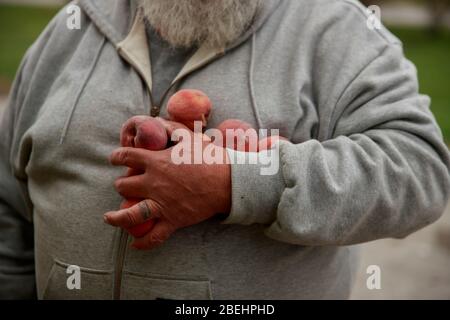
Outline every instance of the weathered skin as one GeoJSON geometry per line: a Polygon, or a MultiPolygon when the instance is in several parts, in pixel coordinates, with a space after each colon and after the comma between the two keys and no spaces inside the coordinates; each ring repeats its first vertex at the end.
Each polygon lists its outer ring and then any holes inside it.
{"type": "MultiPolygon", "coordinates": [[[[159,121],[154,118],[147,116],[136,116],[131,118],[123,125],[121,133],[121,143],[123,147],[136,147],[156,151],[165,149],[168,143],[168,137],[165,129],[159,121]]],[[[141,224],[128,229],[127,230],[133,237],[138,238],[142,237],[152,229],[155,223],[154,219],[150,219],[141,224]]],[[[121,209],[129,208],[143,200],[141,199],[125,199],[121,204],[121,209]]],[[[143,173],[133,169],[129,169],[126,176],[132,176],[141,174],[143,173]]]]}

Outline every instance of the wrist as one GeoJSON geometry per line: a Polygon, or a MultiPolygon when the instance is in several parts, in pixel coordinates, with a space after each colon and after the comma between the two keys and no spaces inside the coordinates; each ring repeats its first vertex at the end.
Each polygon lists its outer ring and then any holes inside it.
{"type": "Polygon", "coordinates": [[[231,164],[224,164],[220,165],[221,187],[221,192],[219,193],[218,206],[218,212],[220,213],[229,214],[231,207],[231,199],[232,195],[231,188],[231,164]]]}
{"type": "Polygon", "coordinates": [[[232,189],[231,174],[231,167],[229,159],[228,154],[225,148],[221,148],[223,152],[224,158],[222,164],[219,164],[217,169],[219,177],[220,184],[220,188],[221,192],[219,192],[218,198],[218,213],[226,214],[228,215],[231,210],[232,189]]]}

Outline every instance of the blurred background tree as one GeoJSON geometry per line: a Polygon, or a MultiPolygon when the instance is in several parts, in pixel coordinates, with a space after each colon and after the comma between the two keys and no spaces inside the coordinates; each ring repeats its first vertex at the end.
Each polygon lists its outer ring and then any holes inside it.
{"type": "Polygon", "coordinates": [[[432,17],[432,21],[431,28],[432,32],[436,33],[440,31],[440,29],[443,25],[446,14],[448,11],[450,7],[450,0],[428,0],[424,1],[426,2],[432,17]]]}

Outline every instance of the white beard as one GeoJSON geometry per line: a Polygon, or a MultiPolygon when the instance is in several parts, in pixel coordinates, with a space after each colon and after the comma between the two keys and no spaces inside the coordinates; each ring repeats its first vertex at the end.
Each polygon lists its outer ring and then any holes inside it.
{"type": "Polygon", "coordinates": [[[172,46],[188,48],[205,45],[209,47],[222,48],[237,39],[251,24],[261,4],[261,0],[139,0],[140,6],[143,10],[146,20],[160,35],[165,40],[172,46]]]}

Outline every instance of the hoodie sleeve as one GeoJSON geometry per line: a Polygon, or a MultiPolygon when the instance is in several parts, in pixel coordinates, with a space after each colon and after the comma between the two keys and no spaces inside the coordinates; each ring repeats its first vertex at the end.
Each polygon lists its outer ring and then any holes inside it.
{"type": "Polygon", "coordinates": [[[31,222],[26,219],[28,210],[19,182],[14,176],[10,159],[15,120],[19,105],[23,99],[24,71],[27,60],[27,56],[23,61],[15,80],[12,91],[10,93],[9,102],[2,114],[0,125],[0,132],[2,132],[2,139],[0,139],[0,250],[0,299],[26,299],[35,298],[34,261],[33,238],[33,228],[31,222]]]}
{"type": "Polygon", "coordinates": [[[16,178],[13,161],[17,143],[21,140],[21,136],[27,129],[20,120],[24,112],[36,112],[36,110],[23,110],[32,90],[33,80],[38,83],[35,79],[41,56],[54,32],[56,24],[64,18],[64,14],[62,10],[47,26],[36,41],[28,50],[21,63],[9,95],[9,100],[5,109],[0,111],[0,130],[1,134],[0,145],[0,299],[36,299],[33,225],[31,221],[31,205],[27,191],[26,181],[16,178]]]}
{"type": "Polygon", "coordinates": [[[349,245],[389,237],[403,237],[437,220],[445,209],[450,191],[449,172],[450,164],[449,153],[435,120],[429,109],[430,98],[419,95],[416,70],[412,63],[404,58],[401,46],[392,44],[386,47],[376,58],[368,62],[347,86],[334,106],[335,124],[331,130],[330,139],[323,141],[312,140],[299,144],[281,142],[278,149],[280,156],[280,168],[277,175],[265,176],[260,174],[261,165],[232,165],[232,210],[225,223],[251,224],[258,223],[267,225],[266,235],[276,240],[299,245],[349,245]]]}

